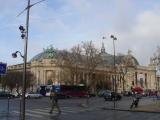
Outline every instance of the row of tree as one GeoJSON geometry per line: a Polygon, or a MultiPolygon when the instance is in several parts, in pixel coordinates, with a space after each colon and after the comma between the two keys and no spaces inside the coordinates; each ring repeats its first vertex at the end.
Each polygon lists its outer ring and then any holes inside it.
{"type": "Polygon", "coordinates": [[[66,72],[67,72],[68,69],[66,69],[66,71],[62,71],[64,72],[60,75],[64,77],[60,77],[68,80],[66,82],[70,81],[70,83],[74,83],[74,79],[76,83],[77,82],[79,78],[78,78],[81,73],[80,70],[82,70],[84,67],[85,65],[85,70],[88,76],[88,80],[89,82],[90,83],[86,84],[85,80],[80,79],[82,80],[80,82],[85,84],[88,85],[92,85],[94,89],[95,88],[96,82],[93,78],[93,75],[97,66],[99,65],[102,59],[101,59],[100,55],[100,51],[96,48],[95,47],[92,41],[88,41],[90,42],[82,42],[81,45],[79,43],[77,46],[73,46],[70,50],[64,50],[62,51],[58,54],[57,63],[58,66],[66,66],[66,68],[69,68],[70,76],[71,77],[67,79],[67,76],[66,78],[65,74],[68,75],[66,72]]]}
{"type": "MultiPolygon", "coordinates": [[[[22,87],[23,81],[23,72],[19,71],[8,71],[6,75],[5,76],[1,76],[0,79],[1,86],[3,90],[9,89],[12,93],[13,89],[17,89],[16,90],[18,93],[19,91],[22,87]]],[[[27,72],[26,75],[27,76],[26,79],[26,88],[32,87],[35,83],[35,79],[34,75],[30,72],[27,72]]]]}
{"type": "MultiPolygon", "coordinates": [[[[86,73],[88,77],[88,81],[82,79],[82,80],[79,82],[84,84],[87,86],[95,92],[97,88],[98,89],[103,89],[101,88],[111,89],[112,84],[111,81],[112,78],[109,77],[108,71],[105,71],[97,76],[95,75],[97,66],[98,67],[100,67],[104,69],[103,67],[109,67],[107,68],[111,70],[109,71],[115,71],[112,69],[114,69],[113,65],[110,65],[110,67],[104,62],[101,51],[95,47],[92,41],[87,41],[89,42],[81,42],[83,43],[76,45],[78,46],[74,46],[69,50],[64,50],[59,53],[57,57],[57,65],[62,66],[64,71],[61,75],[62,80],[64,77],[64,82],[66,79],[66,83],[70,81],[72,84],[78,80],[82,70],[85,69],[85,73],[86,73]],[[68,71],[71,74],[71,80],[69,77],[67,80],[68,74],[68,71]],[[67,69],[64,68],[69,68],[69,70],[67,69]]],[[[129,67],[133,66],[132,62],[130,55],[126,56],[128,57],[124,57],[123,61],[120,62],[122,63],[118,65],[119,71],[118,73],[120,74],[120,78],[123,82],[123,89],[124,91],[125,83],[125,75],[127,74],[128,68],[129,67]]]]}
{"type": "MultiPolygon", "coordinates": [[[[84,70],[86,75],[88,76],[87,80],[85,80],[81,79],[79,82],[84,84],[94,91],[95,91],[98,89],[106,88],[107,89],[111,89],[112,87],[111,79],[114,79],[109,76],[108,71],[105,71],[105,70],[98,75],[99,76],[95,75],[96,73],[96,68],[99,67],[103,68],[104,67],[109,67],[106,69],[110,69],[110,72],[114,72],[114,68],[112,64],[109,66],[107,66],[103,59],[101,51],[95,47],[92,41],[87,41],[89,42],[82,42],[82,43],[72,47],[70,50],[64,50],[59,53],[57,57],[57,64],[62,67],[63,67],[63,70],[61,74],[61,79],[67,83],[73,84],[77,84],[78,80],[82,70],[84,70]],[[68,76],[69,74],[70,72],[70,76],[68,76]]],[[[120,79],[122,82],[123,86],[123,91],[125,91],[125,77],[128,71],[129,66],[130,67],[134,67],[135,66],[133,58],[131,54],[131,50],[130,52],[129,50],[128,55],[119,55],[119,57],[123,57],[119,64],[116,64],[116,74],[118,74],[120,75],[120,79]]]]}

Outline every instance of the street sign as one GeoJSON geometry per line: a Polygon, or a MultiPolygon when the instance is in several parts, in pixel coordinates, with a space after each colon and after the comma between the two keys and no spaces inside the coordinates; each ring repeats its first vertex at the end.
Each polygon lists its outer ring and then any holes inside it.
{"type": "Polygon", "coordinates": [[[0,75],[5,75],[6,73],[7,68],[7,64],[5,63],[0,63],[0,75]]]}

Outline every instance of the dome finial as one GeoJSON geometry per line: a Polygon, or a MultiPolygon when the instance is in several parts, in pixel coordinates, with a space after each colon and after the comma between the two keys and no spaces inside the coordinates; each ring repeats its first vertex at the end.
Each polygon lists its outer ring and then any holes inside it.
{"type": "Polygon", "coordinates": [[[105,51],[105,47],[103,42],[102,41],[101,53],[107,53],[105,51]]]}
{"type": "Polygon", "coordinates": [[[128,49],[128,55],[131,55],[132,51],[133,50],[128,49]]]}

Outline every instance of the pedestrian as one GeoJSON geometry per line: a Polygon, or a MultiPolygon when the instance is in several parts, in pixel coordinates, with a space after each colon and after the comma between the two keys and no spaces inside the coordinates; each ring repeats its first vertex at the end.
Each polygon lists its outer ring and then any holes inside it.
{"type": "Polygon", "coordinates": [[[138,107],[139,100],[140,98],[140,94],[138,93],[137,92],[134,96],[133,101],[130,107],[130,109],[132,109],[134,105],[136,109],[137,106],[138,107]]]}
{"type": "Polygon", "coordinates": [[[52,114],[54,108],[56,107],[58,111],[59,115],[61,112],[60,108],[58,104],[58,100],[57,93],[56,92],[52,90],[50,96],[51,102],[52,106],[51,104],[51,109],[49,113],[52,114]]]}

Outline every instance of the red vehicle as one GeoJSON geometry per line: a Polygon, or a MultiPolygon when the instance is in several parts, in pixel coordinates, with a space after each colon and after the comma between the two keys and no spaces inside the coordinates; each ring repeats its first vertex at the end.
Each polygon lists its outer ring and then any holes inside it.
{"type": "Polygon", "coordinates": [[[78,97],[88,97],[88,93],[85,86],[73,86],[61,85],[61,93],[65,95],[67,98],[78,97]]]}
{"type": "MultiPolygon", "coordinates": [[[[88,97],[88,95],[89,95],[85,86],[81,86],[75,85],[77,86],[73,85],[60,85],[60,88],[58,92],[58,95],[63,96],[63,98],[67,98],[78,97],[88,97]]],[[[40,86],[40,94],[42,94],[44,96],[50,96],[50,94],[51,90],[55,90],[55,85],[42,85],[44,86],[40,86]]]]}
{"type": "Polygon", "coordinates": [[[132,88],[132,92],[136,93],[141,94],[143,93],[143,89],[141,87],[135,86],[137,87],[132,88]]]}

